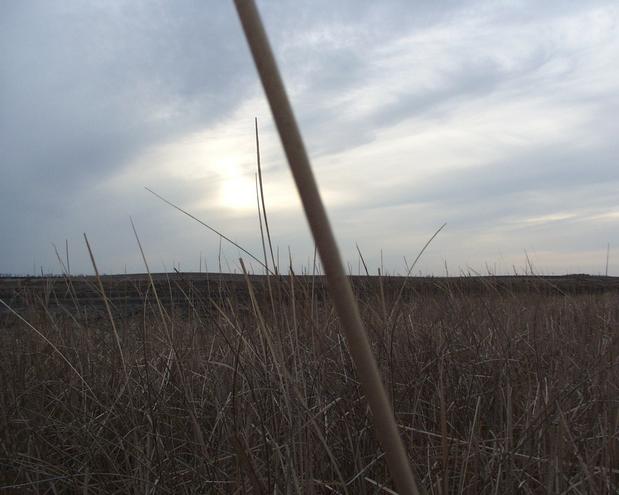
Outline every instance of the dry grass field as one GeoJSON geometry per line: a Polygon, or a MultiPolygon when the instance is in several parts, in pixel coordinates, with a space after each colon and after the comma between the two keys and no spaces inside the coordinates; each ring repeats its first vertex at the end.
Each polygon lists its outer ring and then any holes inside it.
{"type": "MultiPolygon", "coordinates": [[[[395,493],[371,424],[368,408],[321,276],[256,277],[174,274],[156,277],[151,285],[146,277],[104,277],[104,290],[111,303],[111,319],[93,278],[9,279],[0,280],[0,297],[20,314],[0,308],[0,493],[162,493],[395,493]]],[[[400,278],[353,277],[353,286],[417,479],[428,493],[506,494],[511,493],[616,493],[619,479],[619,293],[616,279],[538,278],[410,279],[402,292],[400,278]]]]}

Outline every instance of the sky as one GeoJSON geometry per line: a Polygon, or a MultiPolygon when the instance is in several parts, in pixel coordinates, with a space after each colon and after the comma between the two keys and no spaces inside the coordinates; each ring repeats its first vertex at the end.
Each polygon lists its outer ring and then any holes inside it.
{"type": "MultiPolygon", "coordinates": [[[[619,276],[619,7],[616,1],[307,1],[257,1],[283,75],[343,257],[352,274],[362,270],[357,245],[371,273],[403,274],[431,236],[446,223],[413,269],[413,274],[520,273],[532,269],[539,274],[606,273],[619,276]]],[[[265,198],[271,234],[282,272],[291,262],[296,271],[311,270],[314,246],[232,1],[3,1],[0,32],[0,274],[62,273],[54,245],[64,261],[67,244],[71,273],[93,273],[82,233],[86,233],[101,273],[145,272],[145,267],[130,222],[132,218],[151,271],[239,271],[238,257],[243,256],[257,273],[262,269],[236,248],[145,190],[147,186],[262,258],[255,188],[256,160],[254,118],[258,118],[265,198]]]]}

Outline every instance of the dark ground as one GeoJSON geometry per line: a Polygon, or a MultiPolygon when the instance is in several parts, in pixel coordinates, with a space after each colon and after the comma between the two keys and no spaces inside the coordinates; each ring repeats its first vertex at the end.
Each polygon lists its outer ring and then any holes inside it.
{"type": "MultiPolygon", "coordinates": [[[[488,276],[450,277],[352,276],[351,281],[356,292],[374,291],[381,288],[386,293],[394,294],[403,288],[403,296],[406,300],[418,295],[437,295],[441,293],[479,295],[494,293],[505,294],[573,295],[582,294],[602,294],[610,292],[619,292],[619,277],[598,276],[577,274],[557,276],[488,276]]],[[[34,305],[42,305],[53,311],[65,309],[73,311],[77,307],[84,311],[96,313],[105,310],[96,278],[92,276],[50,277],[0,277],[0,298],[17,311],[22,311],[34,305]]],[[[224,284],[227,292],[233,291],[241,298],[245,296],[247,287],[242,274],[198,273],[176,273],[152,273],[158,297],[164,305],[178,304],[197,299],[204,301],[218,294],[224,284]]],[[[101,277],[107,298],[112,304],[114,310],[124,313],[139,311],[151,291],[147,274],[105,275],[101,277]]],[[[295,275],[301,286],[313,288],[315,297],[324,298],[326,282],[323,276],[295,275]]],[[[251,275],[250,279],[257,291],[266,290],[267,278],[261,275],[251,275]]],[[[4,306],[0,306],[0,315],[8,311],[4,306]]]]}

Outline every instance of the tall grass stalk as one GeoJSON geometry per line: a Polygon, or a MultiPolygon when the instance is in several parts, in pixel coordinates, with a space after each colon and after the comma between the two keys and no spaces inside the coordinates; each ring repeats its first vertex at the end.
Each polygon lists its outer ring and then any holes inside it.
{"type": "Polygon", "coordinates": [[[387,461],[396,486],[401,493],[418,495],[418,489],[401,439],[397,430],[392,410],[351,289],[310,164],[309,160],[265,31],[255,4],[252,0],[236,0],[235,4],[279,133],[290,168],[323,265],[336,310],[344,328],[349,348],[354,360],[372,412],[377,435],[385,451],[387,461]]]}

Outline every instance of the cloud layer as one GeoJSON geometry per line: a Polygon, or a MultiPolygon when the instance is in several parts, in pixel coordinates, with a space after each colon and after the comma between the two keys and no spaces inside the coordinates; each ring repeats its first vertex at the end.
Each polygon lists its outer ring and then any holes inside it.
{"type": "MultiPolygon", "coordinates": [[[[406,271],[403,258],[411,259],[443,221],[448,223],[418,266],[425,273],[443,273],[446,261],[451,272],[524,269],[527,253],[541,272],[604,272],[607,244],[611,246],[610,272],[619,275],[614,249],[619,243],[619,169],[617,165],[619,125],[619,9],[614,2],[444,2],[319,2],[259,2],[344,253],[354,272],[358,269],[357,242],[374,272],[381,262],[391,273],[406,271]]],[[[307,265],[314,249],[236,15],[229,2],[206,4],[187,2],[9,2],[0,21],[0,138],[1,274],[60,270],[51,243],[62,245],[68,238],[73,271],[90,272],[81,234],[87,231],[104,272],[143,271],[128,217],[133,217],[154,270],[172,269],[197,270],[202,257],[215,269],[219,259],[219,239],[143,190],[146,184],[257,253],[261,251],[255,206],[255,147],[252,118],[259,117],[267,202],[274,238],[284,261],[290,248],[297,266],[307,265]]],[[[237,267],[238,250],[224,246],[223,255],[232,271],[237,267]]]]}

